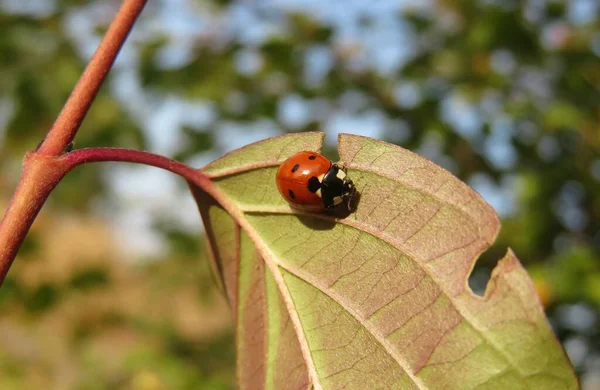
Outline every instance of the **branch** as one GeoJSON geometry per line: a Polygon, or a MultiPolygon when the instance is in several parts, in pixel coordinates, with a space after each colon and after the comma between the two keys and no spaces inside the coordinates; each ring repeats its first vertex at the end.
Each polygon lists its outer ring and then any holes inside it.
{"type": "Polygon", "coordinates": [[[0,225],[0,286],[3,281],[19,248],[37,215],[50,193],[66,173],[60,157],[48,156],[41,156],[33,152],[28,152],[25,157],[21,178],[0,225]]]}
{"type": "Polygon", "coordinates": [[[50,156],[41,156],[33,151],[27,154],[24,165],[24,174],[16,193],[21,193],[22,198],[14,198],[0,226],[0,243],[7,242],[4,247],[0,246],[0,283],[4,280],[10,264],[39,210],[29,206],[42,205],[52,190],[64,176],[74,168],[83,164],[97,162],[130,162],[157,167],[179,175],[200,188],[212,196],[216,195],[210,178],[202,172],[180,162],[162,156],[147,152],[118,148],[90,148],[76,150],[58,157],[50,156]],[[29,186],[30,181],[42,174],[46,175],[50,173],[42,183],[37,182],[29,186]],[[26,199],[28,203],[18,200],[26,199]]]}
{"type": "Polygon", "coordinates": [[[32,224],[52,190],[70,169],[65,162],[63,154],[76,135],[84,118],[135,21],[148,0],[125,0],[108,29],[106,34],[54,124],[37,151],[28,153],[25,157],[21,178],[4,216],[0,222],[0,285],[2,284],[23,241],[32,224]]]}
{"type": "Polygon", "coordinates": [[[134,23],[148,0],[125,0],[108,29],[105,36],[89,63],[55,122],[38,150],[40,155],[56,156],[61,155],[75,137],[84,118],[115,60],[134,23]]]}

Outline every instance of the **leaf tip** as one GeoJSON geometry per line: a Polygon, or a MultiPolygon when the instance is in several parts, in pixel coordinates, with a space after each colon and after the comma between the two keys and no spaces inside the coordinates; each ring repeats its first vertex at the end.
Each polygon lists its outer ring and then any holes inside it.
{"type": "Polygon", "coordinates": [[[520,262],[511,248],[507,248],[507,251],[504,257],[498,262],[497,266],[493,269],[492,278],[494,275],[494,273],[502,273],[504,274],[512,272],[518,267],[523,270],[523,268],[520,262]]]}

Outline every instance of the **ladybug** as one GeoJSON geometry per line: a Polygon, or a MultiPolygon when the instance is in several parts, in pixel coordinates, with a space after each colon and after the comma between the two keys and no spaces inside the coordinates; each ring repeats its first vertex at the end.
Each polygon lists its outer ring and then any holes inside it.
{"type": "Polygon", "coordinates": [[[320,211],[332,209],[340,204],[345,202],[350,210],[350,201],[355,192],[353,181],[346,177],[345,170],[322,155],[308,151],[303,151],[293,155],[283,162],[278,169],[276,178],[278,189],[281,194],[291,206],[308,211],[320,211]]]}

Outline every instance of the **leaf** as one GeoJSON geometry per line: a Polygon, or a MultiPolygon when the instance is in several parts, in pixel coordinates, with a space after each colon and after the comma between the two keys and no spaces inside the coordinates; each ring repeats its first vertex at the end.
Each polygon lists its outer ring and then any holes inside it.
{"type": "Polygon", "coordinates": [[[493,243],[500,227],[496,214],[475,192],[440,167],[400,147],[364,137],[342,134],[339,141],[339,154],[361,196],[355,213],[342,220],[326,214],[307,214],[290,208],[278,193],[274,178],[279,164],[298,150],[319,151],[324,133],[301,133],[267,139],[230,153],[205,168],[214,185],[210,195],[192,186],[206,228],[213,266],[230,300],[236,323],[239,388],[254,389],[345,388],[460,389],[565,389],[578,388],[571,365],[548,325],[530,278],[510,249],[492,273],[484,298],[473,295],[466,281],[478,256],[493,243]]]}

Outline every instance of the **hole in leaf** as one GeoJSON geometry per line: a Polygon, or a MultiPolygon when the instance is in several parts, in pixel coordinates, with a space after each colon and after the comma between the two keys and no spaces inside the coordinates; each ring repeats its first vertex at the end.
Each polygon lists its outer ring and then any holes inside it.
{"type": "Polygon", "coordinates": [[[477,262],[475,267],[468,280],[469,286],[475,295],[483,296],[490,278],[492,270],[493,269],[486,265],[477,266],[477,262]]]}

